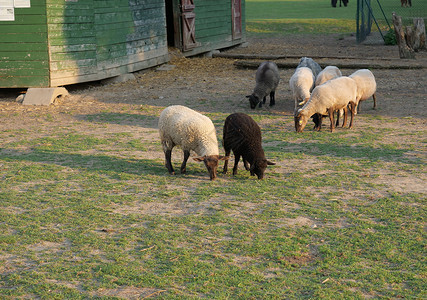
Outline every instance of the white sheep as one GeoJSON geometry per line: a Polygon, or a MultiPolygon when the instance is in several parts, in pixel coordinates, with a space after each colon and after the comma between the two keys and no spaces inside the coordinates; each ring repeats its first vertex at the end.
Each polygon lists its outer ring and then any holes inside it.
{"type": "Polygon", "coordinates": [[[184,153],[184,159],[181,168],[181,173],[186,173],[186,164],[190,154],[190,150],[196,152],[199,156],[192,159],[200,162],[203,161],[209,173],[211,180],[215,179],[219,160],[225,160],[229,157],[219,156],[219,151],[215,128],[211,120],[207,117],[187,107],[179,105],[173,105],[164,109],[160,115],[158,124],[160,137],[165,157],[165,164],[170,174],[175,174],[174,170],[171,163],[171,154],[174,146],[180,146],[184,153]]]}
{"type": "Polygon", "coordinates": [[[255,109],[257,105],[262,106],[262,104],[266,102],[266,96],[270,94],[270,101],[269,105],[271,106],[275,105],[275,91],[277,87],[280,80],[279,71],[277,65],[273,62],[262,62],[258,68],[256,74],[256,85],[252,94],[245,97],[249,99],[251,109],[255,109]]]}
{"type": "Polygon", "coordinates": [[[342,74],[338,67],[334,66],[327,66],[317,75],[315,83],[315,86],[321,85],[322,84],[329,80],[342,76],[342,74]]]}
{"type": "Polygon", "coordinates": [[[295,103],[294,111],[296,111],[299,105],[304,105],[308,101],[311,92],[314,87],[315,77],[311,69],[307,67],[300,67],[295,70],[289,81],[289,85],[293,95],[295,103]]]}
{"type": "MultiPolygon", "coordinates": [[[[309,117],[315,114],[326,115],[327,113],[330,119],[331,133],[334,129],[334,118],[333,114],[335,110],[344,109],[350,104],[351,117],[350,128],[352,128],[356,105],[357,105],[357,85],[355,81],[348,77],[338,77],[314,88],[310,98],[306,104],[296,112],[294,117],[295,121],[295,127],[297,132],[302,132],[307,123],[309,117]]],[[[344,117],[344,122],[346,122],[346,113],[344,117]]],[[[320,130],[321,123],[318,129],[320,130]]]]}
{"type": "MultiPolygon", "coordinates": [[[[366,100],[372,96],[374,102],[373,107],[375,110],[376,106],[376,83],[375,78],[373,74],[370,70],[366,69],[361,69],[356,71],[349,76],[351,78],[356,82],[358,89],[357,104],[360,105],[360,101],[366,100]]],[[[358,110],[361,108],[358,106],[358,110]]]]}
{"type": "MultiPolygon", "coordinates": [[[[342,76],[342,74],[338,67],[334,66],[327,66],[316,76],[315,86],[321,85],[322,84],[329,80],[342,76]]],[[[315,124],[315,128],[319,130],[320,130],[319,125],[320,124],[321,124],[320,118],[324,116],[318,115],[313,116],[313,118],[315,124]]],[[[347,111],[346,109],[342,109],[337,112],[337,117],[336,126],[338,126],[339,122],[339,118],[343,116],[347,111]]],[[[345,123],[343,123],[343,128],[345,125],[345,123]]]]}

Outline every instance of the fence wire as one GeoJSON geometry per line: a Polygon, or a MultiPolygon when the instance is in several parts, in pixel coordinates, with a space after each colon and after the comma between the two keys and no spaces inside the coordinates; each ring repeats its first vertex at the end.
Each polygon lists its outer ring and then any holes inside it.
{"type": "Polygon", "coordinates": [[[423,18],[426,25],[427,25],[427,0],[357,0],[357,11],[356,16],[357,34],[357,42],[373,42],[384,43],[384,37],[390,29],[393,29],[392,18],[392,14],[393,12],[402,17],[402,22],[405,27],[413,24],[413,19],[418,18],[423,18]]]}

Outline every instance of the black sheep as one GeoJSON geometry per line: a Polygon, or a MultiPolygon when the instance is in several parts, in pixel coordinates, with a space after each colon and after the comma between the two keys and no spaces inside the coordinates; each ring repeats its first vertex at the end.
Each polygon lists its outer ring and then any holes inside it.
{"type": "MultiPolygon", "coordinates": [[[[275,165],[275,163],[268,161],[265,157],[264,151],[262,147],[262,140],[260,127],[258,125],[251,117],[243,113],[235,113],[228,116],[225,121],[223,132],[223,144],[226,156],[230,156],[230,151],[232,150],[235,156],[235,162],[233,170],[233,175],[237,174],[238,163],[241,155],[244,163],[245,169],[250,171],[251,176],[257,175],[259,179],[263,179],[264,173],[267,165],[275,165]]],[[[223,172],[226,173],[228,168],[228,162],[226,159],[223,172]]]]}

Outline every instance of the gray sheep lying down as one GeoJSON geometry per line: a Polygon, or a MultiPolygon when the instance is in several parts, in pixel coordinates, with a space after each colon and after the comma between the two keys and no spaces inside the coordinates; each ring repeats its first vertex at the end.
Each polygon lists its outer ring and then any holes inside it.
{"type": "MultiPolygon", "coordinates": [[[[263,179],[267,165],[275,165],[275,163],[268,161],[265,157],[264,151],[262,147],[262,140],[260,127],[258,125],[251,117],[243,113],[235,113],[230,115],[226,118],[223,130],[223,144],[226,156],[230,156],[230,151],[233,151],[235,157],[235,161],[233,169],[233,175],[237,174],[238,163],[241,156],[246,170],[250,171],[251,176],[257,175],[258,179],[263,179]]],[[[225,160],[223,172],[227,174],[228,166],[228,161],[225,160]]]]}
{"type": "Polygon", "coordinates": [[[270,94],[270,106],[275,105],[275,91],[277,87],[280,80],[279,71],[277,65],[273,62],[262,62],[258,68],[256,74],[256,85],[252,94],[245,97],[249,98],[250,106],[254,110],[259,103],[260,108],[266,101],[266,96],[270,94]]]}
{"type": "Polygon", "coordinates": [[[180,146],[184,153],[184,159],[181,166],[181,173],[186,173],[186,164],[192,150],[200,156],[193,159],[204,163],[208,171],[211,180],[215,179],[219,160],[225,160],[229,157],[219,156],[218,143],[215,128],[211,120],[207,117],[187,107],[179,105],[173,105],[164,109],[160,115],[158,124],[160,137],[165,157],[165,164],[170,174],[175,174],[171,161],[171,157],[172,149],[176,146],[180,146]]]}

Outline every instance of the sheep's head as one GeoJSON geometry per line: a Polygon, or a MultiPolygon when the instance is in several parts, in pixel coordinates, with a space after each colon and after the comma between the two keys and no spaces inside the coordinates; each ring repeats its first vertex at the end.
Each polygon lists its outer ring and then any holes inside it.
{"type": "Polygon", "coordinates": [[[294,119],[295,123],[295,128],[297,132],[302,132],[306,125],[308,120],[308,116],[300,109],[295,113],[294,119]]]}
{"type": "Polygon", "coordinates": [[[228,160],[229,156],[209,155],[210,156],[204,155],[206,156],[192,158],[196,161],[202,162],[203,161],[209,173],[210,179],[212,180],[216,179],[217,170],[218,166],[220,160],[228,160]]]}
{"type": "Polygon", "coordinates": [[[258,179],[263,179],[265,170],[266,170],[268,164],[269,165],[275,165],[275,163],[271,162],[264,158],[260,159],[258,159],[252,164],[250,168],[250,172],[251,176],[257,175],[258,179]]]}
{"type": "Polygon", "coordinates": [[[260,103],[260,99],[256,96],[252,94],[253,95],[249,95],[245,97],[249,99],[251,109],[255,109],[258,104],[260,103]]]}

